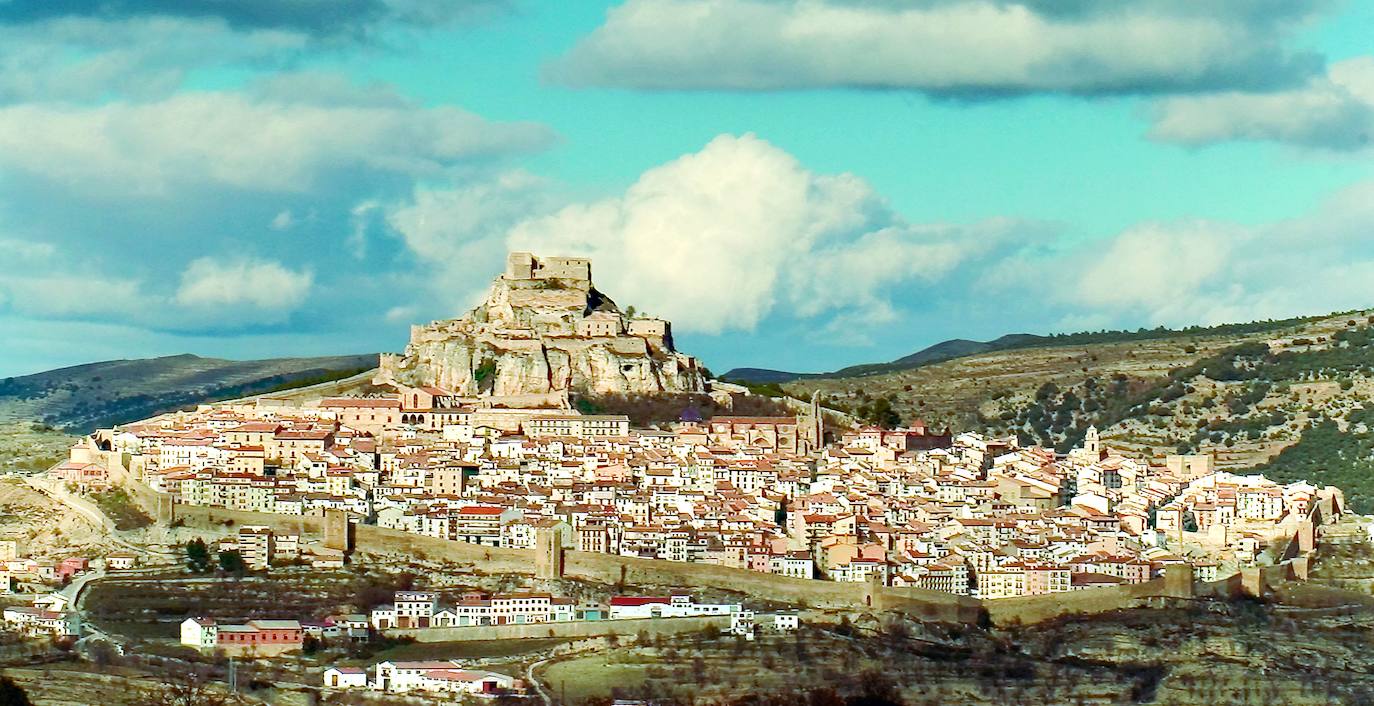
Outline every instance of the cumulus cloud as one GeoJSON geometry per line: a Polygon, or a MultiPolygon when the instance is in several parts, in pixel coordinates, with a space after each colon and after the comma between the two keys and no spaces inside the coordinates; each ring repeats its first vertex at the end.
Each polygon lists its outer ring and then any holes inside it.
{"type": "Polygon", "coordinates": [[[645,172],[623,195],[588,203],[578,203],[514,225],[507,240],[512,249],[527,249],[542,253],[593,257],[598,285],[621,303],[671,319],[681,330],[708,333],[752,329],[772,314],[806,317],[836,314],[870,322],[890,320],[892,288],[902,283],[935,281],[972,256],[1017,233],[1018,222],[990,221],[967,226],[911,224],[895,213],[868,183],[850,174],[826,175],[810,172],[788,153],[752,135],[722,135],[697,152],[645,172]]]}
{"type": "Polygon", "coordinates": [[[1287,51],[1283,43],[1296,26],[1329,3],[1226,0],[1199,4],[1180,0],[1138,0],[1130,3],[976,0],[801,0],[628,0],[608,12],[605,22],[547,69],[551,79],[568,84],[650,89],[784,90],[834,87],[917,90],[940,95],[972,96],[1046,92],[1092,94],[1193,92],[1198,90],[1274,87],[1296,83],[1321,69],[1318,56],[1287,51]]]}
{"type": "Polygon", "coordinates": [[[1152,109],[1154,123],[1150,133],[1154,140],[1196,145],[1238,140],[1272,141],[1304,147],[1343,151],[1368,149],[1374,136],[1374,57],[1362,57],[1333,64],[1328,74],[1313,79],[1303,86],[1289,90],[1267,93],[1232,91],[1192,96],[1173,97],[1161,100],[1152,109]]]}
{"type": "Polygon", "coordinates": [[[506,232],[532,214],[550,211],[555,203],[550,184],[537,176],[521,170],[510,170],[485,179],[446,187],[423,186],[416,188],[409,198],[389,205],[385,216],[388,226],[399,235],[422,269],[429,272],[430,292],[437,297],[442,308],[436,315],[449,315],[470,305],[485,289],[489,277],[503,267],[506,232]]]}
{"type": "Polygon", "coordinates": [[[9,312],[39,320],[97,321],[142,327],[159,331],[211,331],[279,323],[305,304],[315,278],[309,270],[293,270],[276,262],[240,257],[216,258],[206,257],[191,262],[181,273],[179,287],[173,292],[161,292],[156,285],[138,277],[115,275],[86,268],[47,266],[26,271],[0,274],[0,300],[6,300],[9,312]]]}
{"type": "Polygon", "coordinates": [[[1015,262],[1016,276],[981,282],[993,297],[1044,296],[1050,306],[1061,309],[1066,328],[1080,327],[1083,321],[1098,322],[1097,326],[1142,324],[1179,326],[1261,320],[1368,307],[1374,295],[1374,182],[1365,182],[1345,190],[1302,217],[1256,226],[1206,220],[1149,223],[1134,226],[1103,240],[1088,242],[1065,252],[1047,253],[1015,262]]]}
{"type": "Polygon", "coordinates": [[[59,19],[84,17],[111,20],[134,18],[173,18],[218,20],[236,28],[258,29],[263,28],[292,30],[315,35],[354,35],[366,33],[385,23],[431,26],[462,20],[504,9],[510,4],[505,0],[103,0],[96,2],[61,0],[2,0],[0,4],[0,23],[26,25],[59,19]]]}
{"type": "Polygon", "coordinates": [[[296,218],[290,209],[279,211],[270,221],[269,226],[272,230],[279,231],[289,230],[296,222],[296,218]]]}
{"type": "Polygon", "coordinates": [[[545,126],[523,123],[494,123],[459,108],[332,104],[280,103],[235,92],[197,92],[146,103],[115,102],[94,106],[27,104],[0,108],[0,170],[29,174],[89,195],[164,197],[183,189],[207,184],[259,192],[307,192],[318,187],[325,175],[350,171],[399,174],[414,177],[433,176],[458,163],[540,150],[552,142],[552,134],[545,126]]]}
{"type": "Polygon", "coordinates": [[[73,17],[48,21],[39,26],[0,23],[0,104],[32,101],[99,102],[115,97],[148,101],[169,95],[183,86],[190,72],[203,68],[226,65],[246,67],[283,64],[299,57],[309,42],[303,35],[274,29],[236,31],[219,22],[195,21],[177,18],[153,17],[110,20],[87,17],[73,17]]]}
{"type": "MultiPolygon", "coordinates": [[[[147,100],[168,96],[187,86],[198,71],[229,67],[243,71],[294,70],[319,55],[357,47],[399,49],[408,45],[416,31],[499,15],[509,9],[510,0],[37,0],[0,0],[0,104],[30,101],[106,102],[112,98],[147,100]]],[[[326,76],[312,76],[312,81],[296,81],[293,88],[313,97],[333,86],[326,76]]]]}
{"type": "Polygon", "coordinates": [[[225,258],[204,257],[191,262],[182,274],[180,286],[173,299],[176,303],[185,307],[210,309],[242,306],[271,311],[288,311],[297,307],[304,301],[313,283],[314,277],[311,272],[290,270],[279,263],[242,258],[225,258]]]}
{"type": "Polygon", "coordinates": [[[1170,224],[1151,223],[1134,227],[1118,235],[1107,248],[1094,252],[1091,263],[1082,270],[1077,292],[1079,300],[1103,307],[1142,306],[1160,312],[1180,301],[1179,293],[1195,291],[1218,274],[1232,256],[1232,245],[1246,236],[1242,229],[1209,222],[1186,222],[1170,224]]]}
{"type": "Polygon", "coordinates": [[[0,237],[0,253],[21,261],[42,261],[51,258],[55,253],[55,249],[50,243],[30,241],[0,237]]]}
{"type": "Polygon", "coordinates": [[[55,270],[9,273],[0,276],[0,292],[4,292],[12,310],[26,316],[57,319],[97,319],[111,317],[146,317],[156,302],[146,295],[140,282],[135,279],[111,276],[99,273],[74,273],[55,270]]]}

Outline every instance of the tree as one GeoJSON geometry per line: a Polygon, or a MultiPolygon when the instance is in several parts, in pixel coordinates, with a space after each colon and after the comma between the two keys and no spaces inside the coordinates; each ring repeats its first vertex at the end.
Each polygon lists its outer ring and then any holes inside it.
{"type": "Polygon", "coordinates": [[[495,379],[497,371],[497,362],[492,359],[487,359],[480,364],[474,371],[473,378],[481,391],[490,392],[495,383],[495,379]]]}
{"type": "Polygon", "coordinates": [[[218,557],[220,568],[226,573],[238,575],[242,575],[246,569],[246,565],[241,554],[238,550],[219,551],[218,557]]]}
{"type": "Polygon", "coordinates": [[[226,706],[231,703],[231,696],[218,689],[214,688],[213,683],[208,677],[195,673],[169,673],[161,676],[161,683],[152,689],[144,703],[148,706],[226,706]]]}
{"type": "Polygon", "coordinates": [[[874,423],[881,427],[889,429],[899,427],[902,421],[900,415],[893,409],[891,399],[885,396],[874,400],[871,405],[860,409],[867,412],[866,416],[874,423]]]}
{"type": "Polygon", "coordinates": [[[32,706],[32,703],[28,697],[26,691],[16,683],[9,676],[0,677],[0,706],[32,706]]]}
{"type": "Polygon", "coordinates": [[[203,539],[197,538],[192,540],[185,545],[186,560],[188,569],[194,573],[208,573],[211,568],[211,556],[208,547],[203,539]]]}

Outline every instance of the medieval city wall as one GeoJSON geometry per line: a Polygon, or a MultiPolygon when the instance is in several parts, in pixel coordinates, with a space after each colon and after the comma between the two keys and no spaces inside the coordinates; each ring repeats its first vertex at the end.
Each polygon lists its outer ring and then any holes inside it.
{"type": "MultiPolygon", "coordinates": [[[[1094,614],[1145,605],[1154,598],[1231,597],[1262,594],[1268,587],[1301,578],[1294,573],[1293,562],[1308,560],[1305,555],[1273,566],[1254,567],[1217,582],[1195,583],[1176,574],[1141,583],[1043,595],[984,600],[934,591],[793,578],[715,565],[661,561],[605,554],[566,552],[564,576],[610,585],[710,588],[737,593],[753,599],[822,610],[902,613],[918,619],[973,624],[989,620],[993,625],[1028,624],[1074,614],[1094,614]]],[[[484,547],[361,524],[355,529],[359,553],[452,562],[481,572],[533,575],[535,551],[484,547]]],[[[177,506],[178,517],[189,526],[228,527],[225,523],[266,525],[282,532],[322,533],[322,518],[239,511],[193,506],[177,506]]]]}
{"type": "MultiPolygon", "coordinates": [[[[993,625],[1028,624],[1070,614],[1093,614],[1143,605],[1156,598],[1260,596],[1272,587],[1305,580],[1318,535],[1316,529],[1344,511],[1335,495],[1319,497],[1307,519],[1299,522],[1287,542],[1279,542],[1281,561],[1273,565],[1248,568],[1233,576],[1211,583],[1192,582],[1190,571],[1172,567],[1163,577],[1142,583],[1053,594],[984,600],[940,592],[866,584],[799,579],[716,565],[654,560],[595,553],[565,552],[564,576],[610,585],[676,588],[712,588],[741,594],[758,600],[822,610],[878,612],[898,612],[926,620],[975,624],[990,621],[993,625]]],[[[356,549],[358,553],[450,562],[487,573],[533,575],[538,561],[534,550],[496,548],[434,538],[370,525],[356,525],[356,549]]],[[[189,526],[230,531],[238,525],[265,525],[279,532],[324,535],[324,519],[319,516],[295,516],[176,504],[176,519],[189,526]]],[[[121,476],[132,497],[153,511],[170,506],[168,498],[134,479],[116,456],[109,462],[121,476]]],[[[491,626],[529,629],[546,626],[491,626]]],[[[162,513],[156,515],[161,522],[169,521],[162,513]]]]}
{"type": "Polygon", "coordinates": [[[412,637],[418,642],[438,642],[546,638],[575,638],[598,637],[610,635],[631,636],[643,633],[651,636],[680,634],[700,631],[708,627],[724,630],[730,628],[731,620],[730,616],[701,616],[703,617],[650,618],[515,624],[492,626],[471,626],[386,630],[387,636],[412,637]]]}

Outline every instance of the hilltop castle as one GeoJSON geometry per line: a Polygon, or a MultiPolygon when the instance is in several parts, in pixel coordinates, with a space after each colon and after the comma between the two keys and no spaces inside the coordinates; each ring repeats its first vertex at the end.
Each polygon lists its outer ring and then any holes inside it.
{"type": "Polygon", "coordinates": [[[563,257],[540,258],[528,252],[511,252],[504,272],[494,280],[486,299],[463,317],[412,327],[410,342],[403,355],[384,354],[377,383],[440,387],[457,395],[514,398],[548,397],[565,404],[568,392],[599,394],[616,393],[705,392],[705,373],[695,358],[676,352],[668,320],[625,316],[611,299],[593,287],[590,259],[563,257]]]}

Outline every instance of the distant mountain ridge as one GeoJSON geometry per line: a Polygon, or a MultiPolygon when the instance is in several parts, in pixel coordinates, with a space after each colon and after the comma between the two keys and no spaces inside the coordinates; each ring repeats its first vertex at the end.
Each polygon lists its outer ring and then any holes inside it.
{"type": "Polygon", "coordinates": [[[977,341],[965,339],[953,339],[941,342],[889,362],[855,365],[824,373],[798,373],[758,368],[737,368],[724,373],[722,379],[755,383],[784,383],[798,380],[855,377],[884,373],[913,368],[963,357],[989,352],[1033,345],[1051,340],[1050,337],[1027,334],[1007,334],[991,341],[977,341]]]}
{"type": "Polygon", "coordinates": [[[377,353],[355,355],[239,361],[200,357],[189,354],[153,358],[105,361],[72,366],[44,372],[0,380],[0,420],[30,420],[75,432],[134,421],[207,402],[265,393],[349,377],[378,367],[377,353]]]}
{"type": "Polygon", "coordinates": [[[799,373],[762,368],[735,368],[722,375],[720,379],[755,384],[779,384],[793,381],[861,377],[901,371],[979,354],[1043,346],[1083,345],[1138,340],[1151,340],[1181,336],[1216,335],[1237,335],[1277,330],[1318,320],[1322,316],[1306,316],[1286,319],[1202,326],[1191,326],[1179,329],[1165,328],[1086,332],[1044,335],[1024,333],[1007,334],[990,341],[976,341],[965,339],[948,340],[885,363],[859,364],[824,373],[799,373]]]}

